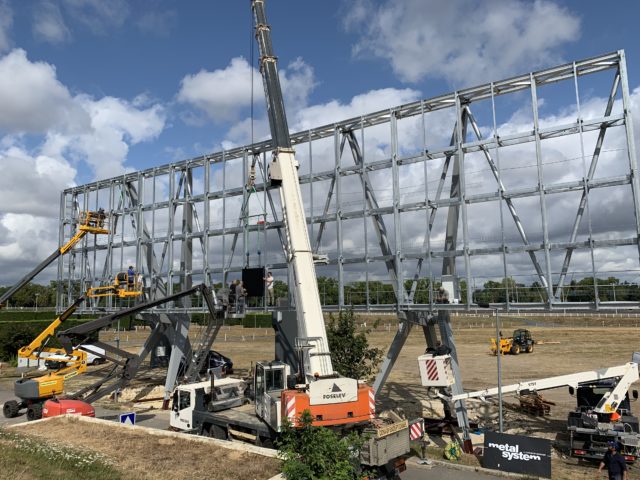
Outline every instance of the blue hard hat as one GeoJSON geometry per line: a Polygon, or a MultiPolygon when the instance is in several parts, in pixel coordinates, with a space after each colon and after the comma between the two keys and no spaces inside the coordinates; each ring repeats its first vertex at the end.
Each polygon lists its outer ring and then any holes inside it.
{"type": "Polygon", "coordinates": [[[611,449],[612,448],[618,449],[618,446],[617,442],[613,441],[608,441],[608,445],[611,449]]]}

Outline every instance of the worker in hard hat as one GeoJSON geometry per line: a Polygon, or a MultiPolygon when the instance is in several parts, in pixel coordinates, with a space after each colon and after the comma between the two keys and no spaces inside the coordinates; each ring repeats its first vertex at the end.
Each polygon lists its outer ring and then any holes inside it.
{"type": "Polygon", "coordinates": [[[605,454],[603,459],[600,464],[598,471],[600,475],[604,468],[607,467],[608,476],[609,480],[627,480],[627,467],[625,459],[620,453],[618,443],[614,441],[608,441],[608,450],[605,454]]]}

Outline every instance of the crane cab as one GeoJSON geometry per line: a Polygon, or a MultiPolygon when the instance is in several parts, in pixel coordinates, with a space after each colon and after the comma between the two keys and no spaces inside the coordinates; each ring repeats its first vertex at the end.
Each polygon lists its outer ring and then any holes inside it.
{"type": "Polygon", "coordinates": [[[290,366],[282,362],[274,361],[276,362],[257,362],[254,373],[254,381],[255,403],[256,414],[261,418],[275,431],[279,431],[282,423],[281,409],[282,401],[282,394],[287,388],[287,380],[290,376],[290,366]]]}

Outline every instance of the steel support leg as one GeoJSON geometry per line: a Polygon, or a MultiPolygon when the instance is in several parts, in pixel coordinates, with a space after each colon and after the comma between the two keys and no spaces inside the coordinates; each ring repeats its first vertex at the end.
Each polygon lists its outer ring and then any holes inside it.
{"type": "MultiPolygon", "coordinates": [[[[454,385],[451,388],[453,395],[464,393],[454,337],[450,322],[450,313],[446,310],[439,310],[437,318],[442,342],[451,349],[451,363],[455,381],[454,385]]],[[[463,450],[467,453],[472,453],[473,449],[469,432],[469,423],[466,408],[463,400],[454,403],[454,407],[459,427],[462,429],[463,441],[463,450]]]]}
{"type": "Polygon", "coordinates": [[[190,323],[190,317],[186,314],[161,314],[161,321],[164,321],[166,317],[173,324],[174,328],[168,332],[172,347],[165,383],[165,388],[163,405],[163,409],[168,409],[170,397],[176,383],[180,364],[188,355],[190,348],[187,340],[190,323]]]}
{"type": "Polygon", "coordinates": [[[399,322],[396,334],[383,361],[380,371],[376,377],[373,387],[375,396],[377,397],[381,391],[406,341],[413,326],[413,323],[410,318],[410,315],[416,312],[399,312],[398,317],[399,322]]]}

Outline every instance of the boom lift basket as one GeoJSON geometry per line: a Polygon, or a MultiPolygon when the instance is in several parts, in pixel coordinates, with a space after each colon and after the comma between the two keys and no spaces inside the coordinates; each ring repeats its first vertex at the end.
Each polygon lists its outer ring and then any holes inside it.
{"type": "Polygon", "coordinates": [[[433,355],[429,353],[418,357],[418,362],[422,385],[428,387],[449,387],[455,383],[451,362],[451,355],[433,355]]]}

